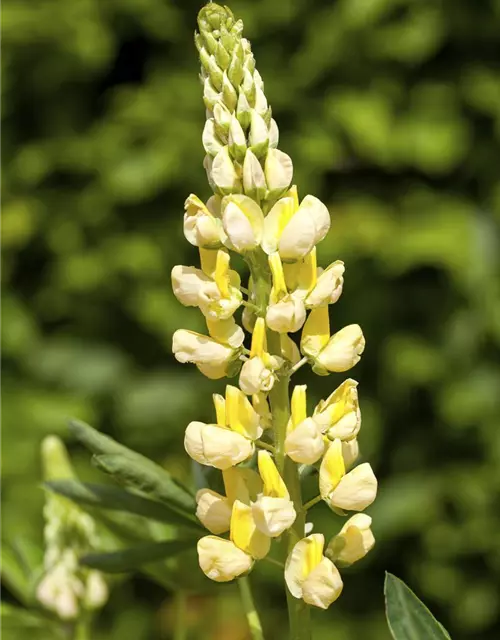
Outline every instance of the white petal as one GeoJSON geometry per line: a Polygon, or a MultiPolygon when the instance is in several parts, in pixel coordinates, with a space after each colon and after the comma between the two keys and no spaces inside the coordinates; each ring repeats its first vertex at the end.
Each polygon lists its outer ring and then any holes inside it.
{"type": "Polygon", "coordinates": [[[229,531],[232,508],[227,498],[209,489],[205,488],[198,491],[196,495],[197,508],[196,515],[203,525],[213,534],[220,534],[229,531]]]}
{"type": "Polygon", "coordinates": [[[253,454],[254,448],[253,443],[240,434],[215,425],[192,421],[186,429],[184,443],[185,448],[190,457],[202,464],[214,467],[223,470],[235,465],[247,459],[253,454]]]}
{"type": "Polygon", "coordinates": [[[296,518],[296,513],[292,501],[285,498],[270,497],[261,495],[252,505],[252,511],[255,523],[257,527],[261,532],[270,537],[275,537],[279,536],[292,525],[296,518]]]}
{"type": "Polygon", "coordinates": [[[251,556],[238,548],[229,540],[222,539],[215,536],[206,536],[198,541],[197,548],[200,567],[207,577],[217,582],[227,582],[250,571],[253,565],[253,560],[251,556]]]}
{"type": "Polygon", "coordinates": [[[375,539],[371,530],[371,526],[372,518],[365,514],[359,513],[350,518],[344,525],[338,535],[331,540],[328,546],[327,555],[340,566],[348,566],[361,559],[372,549],[375,543],[375,539]]]}
{"type": "Polygon", "coordinates": [[[353,511],[362,511],[374,501],[377,493],[377,480],[369,463],[363,463],[356,467],[342,478],[336,488],[331,492],[329,501],[332,506],[342,509],[353,511]]]}
{"type": "Polygon", "coordinates": [[[285,453],[295,462],[303,464],[313,464],[319,460],[324,453],[325,445],[322,433],[315,421],[311,418],[305,418],[296,428],[289,432],[285,440],[285,453]]]}
{"type": "Polygon", "coordinates": [[[361,329],[359,325],[354,324],[343,328],[332,336],[317,358],[317,361],[328,370],[334,372],[343,372],[348,370],[358,363],[365,346],[365,340],[361,329]]]}
{"type": "Polygon", "coordinates": [[[332,562],[328,558],[324,557],[319,564],[307,577],[302,586],[303,596],[304,602],[322,609],[327,609],[341,594],[343,587],[343,583],[339,571],[332,562]]]}
{"type": "Polygon", "coordinates": [[[261,391],[266,392],[270,390],[274,383],[274,375],[272,371],[266,367],[261,358],[256,356],[244,362],[240,373],[239,384],[242,391],[248,395],[252,395],[261,391]]]}
{"type": "Polygon", "coordinates": [[[183,363],[190,362],[198,364],[205,364],[215,367],[219,367],[227,364],[234,354],[233,349],[221,344],[214,340],[206,336],[190,331],[181,329],[174,332],[172,350],[177,360],[183,363]]]}
{"type": "Polygon", "coordinates": [[[267,309],[266,318],[266,323],[270,329],[279,333],[293,333],[300,330],[304,323],[306,318],[306,311],[303,302],[292,295],[288,295],[275,304],[270,304],[267,309]]]}
{"type": "Polygon", "coordinates": [[[297,542],[288,556],[285,565],[285,581],[290,592],[295,598],[301,598],[303,593],[302,588],[304,582],[311,571],[321,562],[324,543],[324,536],[321,534],[312,534],[297,542]]]}

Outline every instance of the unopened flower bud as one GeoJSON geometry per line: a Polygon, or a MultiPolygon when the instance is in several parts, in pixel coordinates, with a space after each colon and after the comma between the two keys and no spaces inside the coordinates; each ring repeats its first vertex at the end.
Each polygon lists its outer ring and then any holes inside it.
{"type": "Polygon", "coordinates": [[[342,440],[349,440],[355,438],[359,431],[361,424],[361,413],[359,407],[357,388],[358,383],[355,380],[347,379],[325,400],[320,401],[314,411],[313,417],[323,432],[327,434],[330,439],[338,438],[342,440]]]}
{"type": "Polygon", "coordinates": [[[293,175],[293,166],[291,158],[285,153],[270,147],[266,156],[264,170],[267,186],[268,184],[268,199],[272,200],[281,196],[289,187],[292,181],[293,175]]]}
{"type": "Polygon", "coordinates": [[[237,118],[234,115],[231,120],[228,139],[229,151],[231,155],[239,161],[243,161],[247,149],[246,142],[246,138],[242,127],[237,118]]]}
{"type": "Polygon", "coordinates": [[[213,157],[217,155],[219,151],[221,151],[224,146],[218,136],[215,129],[215,122],[213,118],[211,118],[206,121],[205,126],[203,131],[202,140],[203,146],[206,152],[213,157]]]}
{"type": "Polygon", "coordinates": [[[225,239],[225,235],[220,216],[220,196],[213,196],[208,200],[206,206],[196,195],[192,194],[187,199],[185,203],[184,224],[184,234],[186,238],[192,245],[204,248],[215,249],[220,247],[225,239]]]}
{"type": "Polygon", "coordinates": [[[343,261],[336,261],[328,266],[318,277],[315,285],[306,297],[305,301],[306,307],[310,308],[327,304],[333,304],[338,300],[342,292],[343,284],[343,275],[345,270],[343,261]]]}
{"type": "Polygon", "coordinates": [[[266,154],[269,146],[269,130],[262,116],[258,114],[256,110],[252,108],[251,115],[251,119],[249,135],[249,146],[257,158],[260,158],[266,154]]]}
{"type": "Polygon", "coordinates": [[[213,160],[210,171],[211,179],[216,187],[218,192],[223,195],[241,192],[241,182],[229,153],[229,149],[225,145],[217,154],[213,160]]]}
{"type": "Polygon", "coordinates": [[[212,379],[218,379],[224,377],[231,362],[237,357],[239,350],[221,343],[216,340],[192,331],[180,329],[174,332],[172,350],[176,359],[182,363],[190,362],[195,364],[202,373],[212,379]]]}
{"type": "Polygon", "coordinates": [[[238,98],[237,106],[236,111],[236,115],[243,129],[247,129],[250,125],[251,119],[251,109],[247,99],[244,93],[240,91],[238,98]]]}
{"type": "Polygon", "coordinates": [[[263,169],[259,161],[253,152],[249,148],[246,153],[243,165],[243,186],[246,195],[259,202],[265,198],[267,191],[267,186],[263,169]]]}

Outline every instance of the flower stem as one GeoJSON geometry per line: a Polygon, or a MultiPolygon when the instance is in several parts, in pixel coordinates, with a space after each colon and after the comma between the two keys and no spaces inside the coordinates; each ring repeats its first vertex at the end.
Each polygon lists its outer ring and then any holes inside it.
{"type": "Polygon", "coordinates": [[[319,495],[309,501],[305,504],[304,503],[303,509],[306,511],[322,500],[322,499],[321,495],[319,495]]]}
{"type": "Polygon", "coordinates": [[[262,441],[258,439],[259,440],[255,440],[255,444],[259,447],[268,451],[272,453],[275,453],[275,447],[268,443],[262,441]]]}
{"type": "Polygon", "coordinates": [[[307,363],[308,359],[305,355],[301,360],[290,369],[289,375],[292,375],[305,364],[307,363]]]}
{"type": "Polygon", "coordinates": [[[250,586],[250,582],[248,577],[243,577],[238,579],[238,583],[240,591],[241,598],[250,630],[251,636],[253,640],[264,640],[264,637],[259,616],[256,610],[250,586]]]}

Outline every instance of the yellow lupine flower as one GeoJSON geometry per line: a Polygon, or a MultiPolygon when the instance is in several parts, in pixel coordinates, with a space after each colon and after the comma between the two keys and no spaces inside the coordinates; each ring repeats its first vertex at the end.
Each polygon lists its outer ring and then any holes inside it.
{"type": "Polygon", "coordinates": [[[213,320],[223,320],[231,317],[242,302],[242,295],[240,289],[240,279],[238,273],[229,269],[230,256],[225,250],[210,251],[203,248],[200,253],[206,261],[208,254],[213,253],[215,262],[213,270],[208,273],[203,269],[179,265],[174,266],[171,273],[172,286],[175,296],[183,305],[199,307],[204,315],[213,320]]]}
{"type": "Polygon", "coordinates": [[[315,245],[325,237],[330,227],[330,216],[327,208],[319,199],[310,195],[306,196],[297,208],[296,189],[285,197],[278,200],[267,215],[264,221],[264,229],[262,241],[262,247],[268,255],[278,251],[283,261],[292,262],[302,259],[312,250],[315,245]]]}
{"type": "Polygon", "coordinates": [[[219,196],[214,195],[207,201],[206,206],[195,194],[191,194],[185,201],[184,228],[184,234],[186,238],[192,245],[209,249],[215,249],[221,247],[226,237],[220,216],[220,206],[221,200],[219,196]]]}
{"type": "Polygon", "coordinates": [[[270,537],[277,537],[292,525],[296,518],[296,512],[285,483],[278,471],[270,453],[266,451],[258,451],[258,465],[259,473],[263,483],[263,491],[252,504],[252,512],[255,523],[261,532],[270,537]]]}
{"type": "Polygon", "coordinates": [[[276,376],[275,372],[282,366],[283,360],[277,356],[271,356],[267,351],[267,344],[265,320],[259,316],[256,321],[252,337],[250,357],[243,365],[241,369],[239,380],[240,387],[245,394],[252,395],[261,392],[267,392],[272,389],[276,376]]]}
{"type": "Polygon", "coordinates": [[[253,441],[261,435],[263,430],[260,424],[260,417],[244,394],[238,388],[228,385],[226,389],[226,398],[214,393],[214,402],[217,418],[217,424],[207,424],[197,421],[190,422],[186,430],[184,443],[186,450],[190,456],[201,464],[212,466],[222,470],[227,469],[249,458],[254,453],[254,446],[253,441]]]}
{"type": "Polygon", "coordinates": [[[306,603],[326,610],[341,594],[343,585],[339,572],[331,560],[323,556],[324,538],[323,534],[312,534],[299,541],[292,550],[287,559],[285,569],[285,580],[290,593],[297,599],[302,598],[306,603]]]}
{"type": "Polygon", "coordinates": [[[372,518],[366,514],[358,513],[351,517],[344,525],[339,533],[333,537],[328,546],[326,554],[329,558],[340,566],[348,566],[363,558],[373,547],[375,543],[375,539],[371,530],[372,518]]]}
{"type": "Polygon", "coordinates": [[[271,539],[259,530],[256,525],[253,515],[252,507],[237,500],[233,504],[230,529],[230,536],[231,540],[236,546],[256,559],[261,559],[266,556],[270,549],[271,539]]]}
{"type": "Polygon", "coordinates": [[[353,438],[358,434],[361,424],[361,413],[359,407],[357,388],[358,383],[352,379],[347,379],[325,400],[321,400],[316,407],[313,413],[313,417],[320,427],[323,432],[327,434],[330,439],[338,438],[342,440],[349,440],[353,438]]]}
{"type": "Polygon", "coordinates": [[[273,284],[266,313],[266,322],[270,329],[281,334],[288,333],[293,333],[299,330],[304,324],[306,317],[306,312],[303,300],[298,296],[293,293],[288,293],[285,281],[283,267],[278,251],[269,256],[269,263],[271,270],[273,280],[273,284]]]}
{"type": "Polygon", "coordinates": [[[216,534],[224,533],[229,530],[231,517],[232,506],[229,500],[224,496],[207,488],[198,491],[196,495],[197,508],[196,515],[200,521],[211,533],[216,534]]]}
{"type": "Polygon", "coordinates": [[[205,536],[198,541],[197,545],[197,549],[200,568],[208,578],[217,582],[228,582],[249,572],[253,565],[254,561],[252,557],[244,551],[240,549],[230,540],[223,539],[216,536],[205,536]]]}
{"type": "Polygon", "coordinates": [[[328,306],[323,306],[312,310],[303,328],[301,342],[301,351],[314,361],[313,370],[320,375],[326,375],[330,372],[343,372],[353,367],[359,361],[365,345],[365,341],[361,328],[357,324],[348,325],[330,337],[330,332],[328,312],[328,306]]]}
{"type": "Polygon", "coordinates": [[[260,244],[262,238],[264,222],[264,216],[262,211],[257,203],[247,196],[238,194],[224,197],[222,204],[222,218],[224,229],[228,239],[228,246],[238,252],[242,253],[253,250],[260,244]]]}
{"type": "Polygon", "coordinates": [[[306,396],[306,385],[296,385],[293,391],[291,401],[291,417],[287,429],[287,435],[285,441],[285,453],[295,462],[303,464],[313,464],[319,460],[323,454],[325,449],[324,437],[319,426],[313,418],[307,417],[306,396]]]}
{"type": "Polygon", "coordinates": [[[342,442],[337,438],[332,443],[324,455],[320,468],[319,488],[322,499],[333,509],[357,511],[362,511],[374,501],[377,491],[377,480],[369,463],[363,463],[347,473],[342,453],[342,442]]]}

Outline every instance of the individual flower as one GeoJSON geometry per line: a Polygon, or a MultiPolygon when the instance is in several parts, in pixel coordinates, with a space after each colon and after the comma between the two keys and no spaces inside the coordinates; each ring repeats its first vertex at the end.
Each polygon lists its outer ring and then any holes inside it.
{"type": "Polygon", "coordinates": [[[256,500],[263,487],[262,481],[258,473],[252,469],[240,467],[230,467],[222,471],[222,473],[226,495],[222,495],[212,490],[205,488],[198,491],[196,495],[197,509],[196,514],[201,523],[212,533],[217,535],[229,531],[233,504],[237,500],[250,506],[252,500],[256,500]]]}
{"type": "Polygon", "coordinates": [[[220,204],[221,200],[219,196],[213,196],[207,201],[206,206],[196,195],[192,194],[185,200],[184,227],[184,234],[186,238],[192,245],[209,249],[216,249],[221,247],[226,237],[224,232],[220,215],[220,204]]]}
{"type": "Polygon", "coordinates": [[[252,513],[257,528],[263,533],[270,537],[275,537],[279,536],[292,525],[296,518],[296,512],[286,486],[275,465],[269,452],[260,450],[258,454],[258,466],[263,485],[263,491],[252,504],[252,513]]]}
{"type": "Polygon", "coordinates": [[[363,463],[346,473],[345,463],[342,454],[342,442],[336,438],[326,452],[320,466],[319,482],[320,494],[322,498],[333,510],[362,511],[374,501],[377,491],[377,480],[369,463],[363,463]]]}
{"type": "Polygon", "coordinates": [[[323,534],[312,534],[297,542],[287,558],[285,569],[285,580],[290,593],[297,599],[302,598],[306,603],[326,610],[341,594],[343,587],[343,583],[339,572],[331,560],[323,555],[324,539],[323,534]]]}
{"type": "Polygon", "coordinates": [[[330,331],[328,311],[328,306],[323,306],[312,310],[303,328],[301,340],[301,351],[312,360],[314,372],[320,375],[326,375],[330,372],[345,372],[359,362],[365,346],[365,340],[360,326],[356,324],[348,325],[330,337],[330,331]]]}
{"type": "Polygon", "coordinates": [[[261,435],[263,430],[260,424],[260,417],[242,391],[236,387],[227,384],[225,399],[218,394],[214,394],[214,402],[217,418],[217,424],[208,424],[198,421],[192,421],[186,429],[184,443],[187,453],[197,462],[223,470],[235,465],[249,458],[254,452],[254,441],[261,435]]]}
{"type": "Polygon", "coordinates": [[[293,391],[291,402],[291,417],[287,429],[287,435],[285,441],[285,452],[293,461],[302,464],[313,464],[319,460],[323,454],[325,449],[324,437],[320,428],[313,418],[307,417],[306,398],[306,385],[296,385],[293,391]]]}
{"type": "Polygon", "coordinates": [[[295,186],[290,191],[288,195],[278,200],[267,215],[264,221],[264,228],[262,240],[262,247],[269,256],[277,251],[284,262],[292,262],[304,258],[313,248],[319,242],[326,236],[330,226],[330,216],[327,208],[320,200],[310,195],[306,196],[299,205],[295,186]]]}
{"type": "Polygon", "coordinates": [[[342,292],[343,284],[344,262],[336,261],[323,270],[317,266],[316,247],[314,247],[301,261],[284,264],[285,280],[289,290],[295,291],[296,295],[302,298],[307,309],[323,306],[337,302],[342,292]]]}
{"type": "Polygon", "coordinates": [[[271,270],[273,284],[270,295],[266,315],[266,322],[270,329],[281,334],[298,331],[304,324],[306,317],[306,312],[303,301],[299,296],[288,293],[285,281],[283,267],[278,251],[269,256],[269,263],[271,270]]]}
{"type": "Polygon", "coordinates": [[[208,180],[214,188],[214,191],[223,196],[241,192],[241,180],[231,156],[227,145],[220,149],[216,156],[212,159],[211,155],[207,155],[204,162],[208,180]]]}
{"type": "Polygon", "coordinates": [[[216,536],[205,536],[198,541],[197,549],[200,567],[207,577],[217,582],[228,582],[247,573],[251,570],[255,559],[260,559],[266,556],[270,548],[270,538],[258,530],[254,521],[251,507],[235,499],[232,509],[230,525],[230,541],[216,536]]]}
{"type": "Polygon", "coordinates": [[[283,195],[290,186],[293,176],[293,164],[291,158],[285,153],[275,148],[270,148],[267,153],[264,164],[264,174],[268,190],[266,196],[268,200],[272,201],[283,195]]]}
{"type": "Polygon", "coordinates": [[[201,249],[204,263],[214,262],[214,268],[207,274],[204,269],[176,265],[171,271],[172,287],[175,295],[180,302],[186,306],[198,306],[204,315],[213,320],[225,320],[232,316],[242,302],[242,294],[240,290],[240,279],[238,273],[229,269],[230,256],[225,250],[210,251],[201,249]],[[213,254],[213,258],[209,259],[208,254],[213,254]]]}
{"type": "Polygon", "coordinates": [[[234,367],[238,365],[238,361],[244,337],[243,331],[236,324],[232,317],[224,321],[207,321],[210,337],[188,330],[181,329],[176,331],[173,336],[172,350],[176,359],[182,363],[194,363],[201,372],[210,379],[218,379],[229,375],[234,367]]]}
{"type": "Polygon", "coordinates": [[[261,392],[269,392],[272,388],[276,377],[276,373],[283,363],[283,359],[277,356],[270,355],[267,351],[267,343],[265,322],[263,318],[257,318],[253,333],[249,360],[245,361],[241,369],[239,380],[240,387],[246,394],[251,395],[261,392]]]}
{"type": "Polygon", "coordinates": [[[363,558],[373,547],[375,543],[375,539],[371,530],[372,518],[366,514],[358,513],[351,517],[344,525],[338,534],[332,538],[327,547],[326,555],[339,566],[348,566],[363,558]]]}
{"type": "Polygon", "coordinates": [[[227,234],[227,243],[230,248],[235,250],[240,253],[254,250],[260,244],[262,237],[264,222],[264,216],[260,207],[250,197],[243,195],[232,195],[223,199],[222,204],[222,219],[225,233],[227,234]]]}
{"type": "Polygon", "coordinates": [[[361,413],[359,408],[357,388],[358,383],[352,379],[347,379],[325,400],[321,400],[316,407],[313,413],[313,418],[323,432],[332,440],[338,438],[343,441],[355,438],[360,429],[361,423],[361,413]]]}

